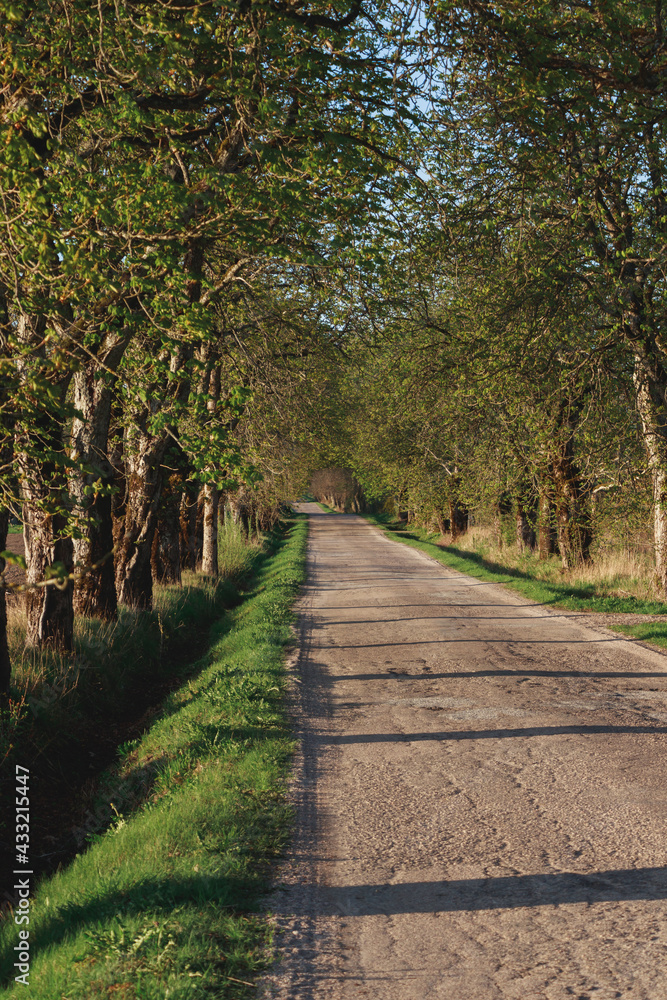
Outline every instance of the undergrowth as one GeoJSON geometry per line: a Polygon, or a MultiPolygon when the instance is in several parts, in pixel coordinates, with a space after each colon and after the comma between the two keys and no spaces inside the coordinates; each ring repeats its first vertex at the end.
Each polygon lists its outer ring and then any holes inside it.
{"type": "Polygon", "coordinates": [[[66,868],[42,883],[32,901],[30,925],[31,970],[29,987],[12,984],[16,926],[9,920],[0,934],[0,970],[5,988],[0,996],[20,995],[38,1000],[77,1000],[118,997],[128,1000],[196,1000],[247,997],[258,972],[265,967],[271,950],[267,921],[251,911],[264,882],[267,862],[281,849],[292,819],[283,795],[292,742],[282,709],[284,649],[292,640],[292,604],[303,579],[307,521],[297,516],[286,534],[274,537],[271,551],[257,558],[252,590],[243,603],[213,626],[211,646],[199,665],[202,669],[168,697],[159,718],[139,741],[122,747],[117,765],[107,774],[100,796],[112,810],[108,829],[66,868]]]}
{"type": "Polygon", "coordinates": [[[22,738],[30,727],[32,739],[39,743],[40,738],[35,726],[44,731],[46,740],[53,734],[88,724],[96,716],[103,714],[106,720],[125,716],[132,687],[146,678],[157,684],[180,670],[184,653],[192,650],[193,644],[201,640],[211,622],[239,600],[239,584],[250,574],[261,553],[261,541],[246,542],[239,528],[232,523],[221,529],[219,541],[220,576],[216,581],[193,572],[183,572],[183,586],[154,586],[153,611],[136,611],[120,607],[117,620],[110,622],[80,617],[75,618],[74,654],[60,655],[48,650],[25,649],[26,615],[18,601],[8,605],[8,638],[12,670],[9,710],[0,714],[0,763],[10,755],[22,754],[22,738]]]}

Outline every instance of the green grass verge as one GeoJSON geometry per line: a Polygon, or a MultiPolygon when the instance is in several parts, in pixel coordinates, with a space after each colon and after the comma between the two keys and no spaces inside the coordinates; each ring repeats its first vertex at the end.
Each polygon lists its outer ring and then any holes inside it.
{"type": "Polygon", "coordinates": [[[618,623],[608,626],[614,630],[636,639],[665,648],[667,648],[667,623],[661,622],[648,622],[630,625],[626,625],[618,623]]]}
{"type": "MultiPolygon", "coordinates": [[[[667,615],[667,603],[600,594],[593,583],[576,585],[541,580],[532,575],[528,559],[521,569],[505,566],[478,553],[456,546],[444,546],[435,542],[436,536],[416,528],[398,529],[394,521],[381,515],[364,515],[369,522],[385,531],[388,537],[426,553],[444,565],[480,580],[509,587],[531,601],[556,608],[581,611],[655,615],[667,615]]],[[[667,623],[653,622],[636,625],[611,625],[610,627],[627,635],[662,646],[667,646],[667,623]]]]}
{"type": "Polygon", "coordinates": [[[30,905],[30,986],[13,984],[17,926],[8,921],[0,933],[1,997],[20,996],[43,1000],[84,1000],[115,997],[125,1000],[195,1000],[252,996],[251,982],[269,959],[270,932],[265,919],[251,912],[266,879],[268,861],[280,851],[291,825],[291,813],[283,797],[293,743],[283,710],[284,649],[292,640],[292,604],[304,577],[307,520],[295,516],[287,533],[275,540],[244,603],[212,627],[212,642],[199,673],[168,698],[160,718],[137,744],[124,747],[118,767],[108,777],[105,793],[122,801],[128,785],[143,789],[142,800],[131,815],[118,814],[109,829],[67,868],[42,883],[30,905]]]}

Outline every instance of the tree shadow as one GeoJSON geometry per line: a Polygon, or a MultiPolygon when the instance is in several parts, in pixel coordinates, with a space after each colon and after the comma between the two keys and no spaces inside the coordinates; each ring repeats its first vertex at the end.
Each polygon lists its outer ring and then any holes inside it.
{"type": "Polygon", "coordinates": [[[584,678],[610,678],[649,679],[658,678],[667,679],[667,671],[652,672],[644,671],[592,671],[570,670],[534,670],[488,669],[440,672],[423,669],[419,674],[408,673],[402,674],[393,673],[390,667],[387,671],[373,673],[345,674],[331,675],[331,683],[337,683],[355,680],[365,681],[380,680],[404,680],[408,678],[412,681],[443,679],[454,679],[484,677],[535,677],[552,678],[561,677],[584,678]]]}
{"type": "Polygon", "coordinates": [[[321,743],[333,743],[337,745],[382,743],[407,743],[427,741],[441,742],[471,740],[492,739],[527,738],[543,736],[576,735],[620,735],[624,734],[645,735],[667,735],[667,727],[643,725],[631,726],[597,725],[562,725],[504,729],[447,731],[404,733],[388,733],[354,734],[338,736],[331,739],[319,737],[321,743]]]}
{"type": "Polygon", "coordinates": [[[338,887],[319,887],[313,894],[319,915],[339,915],[362,916],[511,909],[526,907],[552,906],[667,899],[667,867],[595,871],[587,873],[563,872],[430,882],[412,882],[389,885],[353,885],[338,887]]]}
{"type": "MultiPolygon", "coordinates": [[[[373,618],[358,620],[343,620],[335,621],[324,619],[312,626],[317,629],[335,626],[393,624],[407,622],[423,622],[428,623],[444,621],[453,621],[471,624],[482,622],[491,622],[498,624],[509,622],[520,622],[525,624],[540,623],[546,621],[550,622],[559,617],[552,614],[546,615],[511,615],[506,616],[492,615],[487,616],[479,615],[469,618],[465,618],[460,615],[437,615],[424,615],[409,617],[373,618]]],[[[484,605],[463,605],[464,608],[473,607],[487,607],[484,605]]],[[[576,623],[579,615],[564,616],[569,617],[576,623]]],[[[437,605],[429,605],[426,607],[437,608],[437,605]]],[[[513,608],[512,604],[503,606],[504,607],[513,608]]],[[[373,606],[367,610],[377,610],[373,606]]],[[[324,610],[339,610],[338,608],[324,610]]],[[[448,603],[447,608],[452,607],[448,603]]]]}
{"type": "Polygon", "coordinates": [[[504,637],[492,638],[483,635],[471,638],[443,638],[428,640],[401,641],[378,643],[367,643],[358,645],[350,644],[337,644],[334,648],[327,643],[320,645],[313,644],[313,649],[322,649],[335,648],[337,651],[351,649],[405,648],[413,646],[421,647],[428,645],[473,645],[478,644],[487,646],[495,643],[499,643],[509,646],[516,646],[520,645],[533,646],[553,645],[566,648],[570,646],[612,644],[624,641],[615,637],[608,638],[580,639],[520,639],[504,637]]]}

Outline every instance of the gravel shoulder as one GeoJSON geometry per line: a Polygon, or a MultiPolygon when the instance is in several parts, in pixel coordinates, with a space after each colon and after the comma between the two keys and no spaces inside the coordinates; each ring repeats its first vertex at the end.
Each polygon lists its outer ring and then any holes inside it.
{"type": "Polygon", "coordinates": [[[275,915],[282,960],[264,981],[264,996],[288,1000],[335,1000],[371,996],[386,1000],[612,1000],[667,1000],[667,780],[667,655],[605,629],[597,615],[553,611],[527,602],[515,594],[447,569],[418,551],[389,540],[360,517],[324,514],[315,504],[303,504],[311,519],[308,581],[299,605],[300,645],[292,667],[295,723],[301,746],[293,777],[298,830],[267,905],[275,915]]]}

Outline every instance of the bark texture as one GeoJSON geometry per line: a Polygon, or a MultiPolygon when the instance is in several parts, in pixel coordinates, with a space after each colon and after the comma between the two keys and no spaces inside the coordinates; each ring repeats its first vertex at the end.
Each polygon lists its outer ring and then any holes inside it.
{"type": "Polygon", "coordinates": [[[460,480],[457,473],[452,483],[452,490],[449,503],[450,523],[451,540],[454,541],[467,532],[468,528],[468,509],[461,503],[459,495],[459,488],[460,480]]]}
{"type": "MultiPolygon", "coordinates": [[[[25,597],[25,605],[27,614],[26,647],[31,648],[49,647],[64,652],[72,651],[74,614],[72,584],[68,581],[63,586],[53,583],[27,590],[25,597]]],[[[46,514],[34,503],[26,501],[23,506],[25,548],[27,569],[25,582],[29,585],[43,582],[54,563],[62,563],[66,573],[71,573],[73,568],[73,548],[71,538],[62,535],[66,527],[63,516],[46,514]]]]}
{"type": "Polygon", "coordinates": [[[535,549],[537,537],[535,527],[535,518],[532,512],[528,510],[522,505],[517,505],[516,518],[516,540],[519,550],[531,550],[535,549]]]}
{"type": "MultiPolygon", "coordinates": [[[[11,677],[11,664],[8,647],[6,594],[4,587],[0,592],[0,699],[8,697],[11,677]]],[[[6,550],[8,527],[8,512],[0,509],[0,551],[6,550]]],[[[5,567],[5,561],[0,558],[0,573],[5,567]]]]}
{"type": "Polygon", "coordinates": [[[184,346],[175,350],[170,358],[169,365],[173,379],[168,397],[161,396],[157,385],[151,386],[148,395],[150,402],[137,406],[126,429],[123,447],[126,486],[124,516],[119,530],[116,563],[116,588],[119,603],[135,609],[150,609],[152,605],[152,574],[151,559],[153,538],[156,528],[162,485],[162,463],[168,448],[175,436],[172,428],[166,426],[154,432],[151,427],[154,416],[166,407],[183,403],[188,397],[190,386],[185,370],[192,355],[192,347],[184,346]]]}
{"type": "MultiPolygon", "coordinates": [[[[15,447],[16,467],[23,506],[23,513],[27,584],[43,583],[54,563],[61,563],[66,574],[71,573],[73,566],[72,538],[66,537],[67,525],[66,509],[68,501],[67,483],[62,464],[58,459],[63,450],[63,425],[62,406],[72,377],[69,372],[58,381],[53,381],[48,406],[38,405],[37,409],[28,389],[25,410],[20,406],[16,426],[15,447]]],[[[53,583],[28,590],[25,599],[27,618],[26,646],[35,648],[46,646],[65,652],[72,650],[73,632],[72,584],[68,582],[61,588],[53,583]]],[[[29,386],[33,377],[41,375],[40,369],[45,359],[44,317],[23,314],[18,318],[17,331],[19,341],[29,350],[18,362],[21,383],[29,386]]]]}
{"type": "Polygon", "coordinates": [[[541,489],[539,500],[538,521],[539,547],[539,558],[544,561],[557,551],[557,535],[555,526],[551,483],[543,483],[541,489]]]}
{"type": "Polygon", "coordinates": [[[179,521],[180,555],[181,569],[197,570],[198,558],[201,559],[201,541],[198,536],[198,521],[197,517],[198,505],[198,494],[194,496],[191,488],[185,490],[180,502],[179,521]]]}
{"type": "Polygon", "coordinates": [[[644,441],[652,483],[653,499],[654,546],[656,565],[656,582],[662,594],[667,596],[667,416],[664,403],[667,399],[667,373],[657,364],[651,365],[640,359],[635,367],[634,378],[637,407],[641,421],[644,441]]]}
{"type": "Polygon", "coordinates": [[[218,523],[219,491],[216,485],[208,482],[203,488],[203,536],[202,559],[202,572],[208,575],[218,576],[218,523]]]}
{"type": "Polygon", "coordinates": [[[568,401],[561,407],[558,421],[559,439],[558,448],[553,457],[551,468],[559,547],[563,568],[569,569],[590,561],[590,549],[593,537],[590,512],[590,491],[584,487],[575,456],[575,433],[579,417],[582,400],[568,401]]]}
{"type": "Polygon", "coordinates": [[[140,420],[127,430],[124,451],[125,474],[127,483],[124,516],[120,526],[116,565],[116,590],[119,604],[139,610],[148,610],[152,608],[152,582],[151,549],[157,521],[161,487],[161,462],[168,443],[167,434],[153,435],[146,429],[145,420],[140,420]]]}
{"type": "Polygon", "coordinates": [[[73,600],[75,614],[112,620],[117,616],[117,600],[114,577],[112,499],[109,491],[114,479],[114,471],[108,455],[108,442],[114,379],[111,374],[119,363],[127,343],[125,339],[117,338],[103,350],[99,359],[93,360],[74,376],[74,405],[81,415],[73,419],[71,437],[71,458],[83,466],[74,470],[70,477],[70,485],[75,504],[74,510],[79,522],[80,537],[73,539],[74,561],[81,567],[97,566],[95,571],[85,575],[75,584],[73,600]]]}

